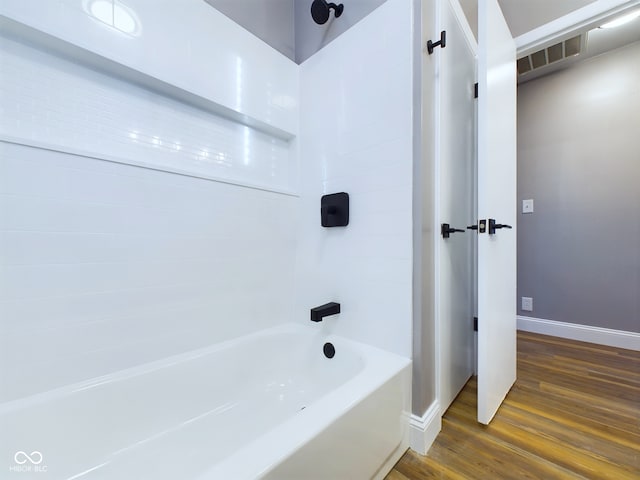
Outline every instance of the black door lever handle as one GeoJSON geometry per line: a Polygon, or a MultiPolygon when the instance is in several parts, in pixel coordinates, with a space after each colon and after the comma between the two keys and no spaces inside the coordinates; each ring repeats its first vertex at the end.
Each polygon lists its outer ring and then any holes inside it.
{"type": "Polygon", "coordinates": [[[468,231],[469,230],[478,230],[478,226],[477,224],[475,225],[471,225],[466,227],[468,231]]]}
{"type": "Polygon", "coordinates": [[[465,230],[461,229],[452,228],[448,223],[443,223],[441,226],[441,233],[444,239],[445,238],[449,238],[451,233],[460,232],[465,232],[465,230]]]}
{"type": "Polygon", "coordinates": [[[497,224],[494,219],[489,219],[489,234],[495,234],[495,230],[498,229],[506,228],[508,229],[512,229],[512,226],[505,224],[497,224]]]}

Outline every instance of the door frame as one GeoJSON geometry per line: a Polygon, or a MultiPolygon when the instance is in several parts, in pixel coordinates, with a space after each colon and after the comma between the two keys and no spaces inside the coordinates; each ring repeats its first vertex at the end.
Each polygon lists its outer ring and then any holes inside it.
{"type": "MultiPolygon", "coordinates": [[[[440,418],[444,413],[442,400],[442,352],[440,347],[442,335],[440,298],[441,292],[439,280],[441,272],[440,256],[441,252],[441,233],[439,228],[434,228],[432,241],[434,246],[434,289],[434,334],[436,339],[435,346],[435,396],[438,407],[438,411],[440,418]]],[[[468,45],[475,59],[477,80],[477,66],[478,44],[458,0],[436,0],[435,5],[436,10],[435,19],[435,24],[439,26],[443,24],[443,2],[449,3],[462,30],[468,45]]],[[[440,122],[436,120],[435,125],[434,139],[433,194],[434,201],[433,205],[434,225],[439,226],[444,220],[440,214],[440,197],[441,191],[440,187],[441,173],[441,127],[440,122]]],[[[440,96],[442,92],[440,78],[437,76],[434,87],[434,118],[441,119],[441,107],[440,96]]],[[[473,209],[477,212],[477,147],[474,162],[474,183],[475,187],[473,209]]],[[[434,59],[436,72],[440,71],[442,63],[440,54],[434,59]]],[[[474,349],[474,359],[478,358],[477,353],[474,349]]],[[[472,368],[475,372],[475,360],[472,368]]],[[[473,290],[478,290],[476,285],[473,290]]]]}
{"type": "MultiPolygon", "coordinates": [[[[597,0],[592,3],[515,38],[517,57],[537,51],[541,46],[552,40],[571,36],[580,30],[594,27],[605,18],[634,8],[640,4],[640,0],[597,0]]],[[[442,372],[440,344],[441,333],[440,302],[440,287],[437,280],[434,284],[434,305],[435,365],[435,396],[440,416],[445,413],[440,408],[442,372]]],[[[434,23],[438,32],[442,21],[442,1],[449,1],[472,49],[477,61],[478,47],[477,41],[458,0],[436,0],[435,5],[435,14],[434,23]]],[[[434,138],[433,193],[434,202],[433,207],[434,225],[439,225],[443,222],[440,216],[440,163],[441,159],[440,138],[440,127],[436,121],[434,138]]],[[[441,266],[439,261],[440,249],[440,231],[434,228],[432,241],[434,246],[434,279],[439,278],[441,266]]],[[[434,87],[434,118],[440,118],[440,105],[439,96],[441,92],[439,80],[437,78],[434,87]]],[[[477,213],[477,150],[476,152],[474,177],[476,189],[474,193],[474,207],[477,213]]],[[[474,374],[477,374],[477,332],[474,332],[474,374]]],[[[440,68],[441,61],[439,56],[435,59],[436,69],[440,68]]],[[[477,302],[477,282],[476,280],[474,298],[477,302]]],[[[477,242],[473,258],[477,262],[477,242]]],[[[475,134],[477,143],[477,121],[475,134]]],[[[477,276],[477,263],[474,271],[477,276]]]]}
{"type": "MultiPolygon", "coordinates": [[[[434,202],[436,184],[433,171],[439,158],[434,144],[423,144],[424,139],[434,139],[435,110],[432,106],[435,87],[425,89],[424,81],[430,86],[433,79],[433,64],[426,60],[426,41],[438,36],[440,19],[436,13],[440,2],[436,0],[414,0],[416,36],[414,46],[415,78],[419,79],[413,87],[421,103],[414,113],[414,127],[420,132],[414,146],[414,273],[413,298],[414,312],[413,316],[414,374],[414,412],[411,416],[411,447],[415,450],[426,454],[441,427],[441,419],[438,393],[440,378],[437,320],[435,313],[436,277],[439,273],[431,258],[438,236],[429,231],[436,223],[434,202]],[[424,305],[422,299],[423,294],[431,298],[431,305],[424,305]],[[423,240],[429,239],[434,245],[423,244],[423,240]],[[427,262],[424,266],[429,270],[422,271],[423,260],[427,262]],[[423,195],[429,198],[423,206],[423,195]],[[416,377],[415,369],[420,374],[420,378],[416,377]],[[422,398],[425,393],[429,397],[422,398]]],[[[539,46],[553,38],[569,34],[587,26],[596,24],[605,17],[639,5],[640,0],[596,0],[595,2],[515,39],[518,57],[537,50],[539,46]]]]}
{"type": "Polygon", "coordinates": [[[596,1],[526,33],[514,38],[516,45],[516,52],[517,56],[527,55],[536,51],[549,42],[573,36],[578,31],[595,28],[607,17],[633,9],[640,4],[640,0],[596,0],[596,1]]]}

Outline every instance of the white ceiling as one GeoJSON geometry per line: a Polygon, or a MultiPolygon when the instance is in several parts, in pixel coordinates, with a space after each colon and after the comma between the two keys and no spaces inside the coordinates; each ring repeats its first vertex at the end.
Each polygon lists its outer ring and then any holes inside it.
{"type": "MultiPolygon", "coordinates": [[[[596,1],[597,0],[498,0],[513,36],[516,37],[596,1]]],[[[558,62],[518,77],[519,82],[528,81],[580,61],[629,44],[640,40],[640,18],[628,24],[614,29],[601,29],[595,28],[587,33],[586,49],[579,55],[558,62]]],[[[478,0],[459,0],[459,1],[473,31],[477,39],[477,10],[478,0]]],[[[584,29],[565,36],[565,38],[586,33],[584,29]]],[[[628,2],[631,10],[638,9],[637,2],[628,2]]],[[[551,40],[549,44],[555,43],[559,40],[551,40]]]]}
{"type": "Polygon", "coordinates": [[[640,41],[640,18],[629,23],[612,29],[605,29],[595,28],[588,33],[587,52],[587,56],[594,56],[620,47],[635,42],[640,41]]]}
{"type": "Polygon", "coordinates": [[[575,57],[570,57],[524,74],[518,76],[518,83],[522,83],[567,67],[575,63],[627,45],[636,42],[640,42],[640,17],[634,21],[624,25],[615,28],[603,29],[596,27],[587,32],[586,45],[585,50],[575,57]]]}
{"type": "MultiPolygon", "coordinates": [[[[498,0],[508,25],[514,38],[520,35],[536,28],[596,1],[594,0],[498,0]]],[[[478,0],[458,0],[477,39],[477,10],[478,0]]]]}
{"type": "Polygon", "coordinates": [[[518,36],[594,2],[596,0],[498,0],[508,25],[514,38],[518,36]]]}

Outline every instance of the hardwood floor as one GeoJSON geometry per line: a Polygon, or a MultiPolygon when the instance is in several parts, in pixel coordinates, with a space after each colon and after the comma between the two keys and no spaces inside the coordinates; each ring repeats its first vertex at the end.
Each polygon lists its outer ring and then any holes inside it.
{"type": "Polygon", "coordinates": [[[426,457],[409,450],[385,479],[392,480],[451,479],[640,479],[640,352],[619,349],[518,331],[518,371],[517,380],[491,424],[486,426],[476,423],[476,379],[470,380],[443,417],[443,428],[426,457]]]}

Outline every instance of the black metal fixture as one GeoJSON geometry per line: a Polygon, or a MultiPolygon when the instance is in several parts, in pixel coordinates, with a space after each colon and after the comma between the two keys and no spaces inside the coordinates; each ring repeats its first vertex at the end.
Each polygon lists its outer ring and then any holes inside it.
{"type": "Polygon", "coordinates": [[[349,195],[343,191],[338,193],[321,196],[321,225],[324,227],[332,227],[347,226],[349,223],[349,195]]]}
{"type": "Polygon", "coordinates": [[[330,16],[330,10],[333,9],[335,13],[336,18],[340,17],[343,12],[344,8],[343,4],[336,5],[335,3],[329,3],[325,0],[314,0],[311,5],[311,14],[313,19],[317,24],[321,25],[325,24],[328,20],[330,16]]]}
{"type": "Polygon", "coordinates": [[[512,229],[512,226],[505,224],[497,224],[495,220],[490,218],[489,221],[489,227],[488,232],[490,235],[495,234],[497,229],[501,229],[504,228],[508,229],[512,229]]]}
{"type": "Polygon", "coordinates": [[[323,352],[326,357],[330,359],[334,357],[335,355],[335,348],[333,344],[329,342],[328,342],[324,344],[323,348],[323,352]]]}
{"type": "Polygon", "coordinates": [[[478,232],[481,233],[485,233],[486,231],[486,221],[487,220],[483,219],[479,221],[478,226],[478,232]]]}
{"type": "Polygon", "coordinates": [[[438,46],[442,48],[446,48],[446,31],[441,31],[440,38],[441,39],[436,42],[432,42],[430,39],[427,43],[427,48],[429,55],[433,54],[434,48],[438,46]]]}
{"type": "Polygon", "coordinates": [[[485,233],[486,231],[486,220],[483,219],[478,221],[478,224],[474,225],[470,225],[466,227],[468,231],[469,230],[474,230],[479,232],[477,233],[485,233]]]}
{"type": "Polygon", "coordinates": [[[318,322],[322,321],[324,317],[339,314],[341,310],[340,304],[335,302],[331,302],[317,307],[312,308],[310,312],[311,316],[311,321],[318,322]]]}
{"type": "Polygon", "coordinates": [[[444,239],[445,238],[449,238],[451,233],[460,232],[465,232],[465,230],[463,229],[459,229],[453,228],[447,223],[443,223],[441,226],[441,233],[444,239]]]}

